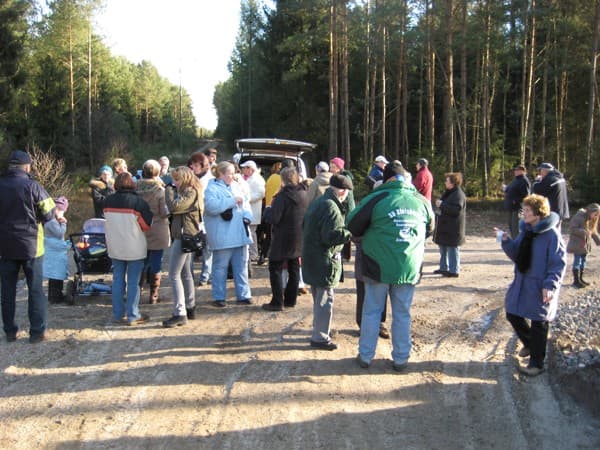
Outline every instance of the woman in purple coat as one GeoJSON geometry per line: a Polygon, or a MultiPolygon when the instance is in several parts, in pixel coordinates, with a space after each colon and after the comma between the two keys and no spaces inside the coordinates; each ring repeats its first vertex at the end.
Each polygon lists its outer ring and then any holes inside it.
{"type": "Polygon", "coordinates": [[[556,213],[550,211],[550,206],[547,198],[534,194],[523,198],[523,219],[520,224],[520,232],[516,239],[512,240],[507,232],[502,235],[502,249],[515,264],[514,279],[507,292],[505,299],[506,316],[524,346],[519,353],[520,358],[530,356],[528,366],[519,366],[519,371],[528,376],[538,376],[544,369],[544,364],[549,323],[556,317],[559,293],[566,267],[566,256],[565,245],[557,227],[560,219],[556,213]]]}

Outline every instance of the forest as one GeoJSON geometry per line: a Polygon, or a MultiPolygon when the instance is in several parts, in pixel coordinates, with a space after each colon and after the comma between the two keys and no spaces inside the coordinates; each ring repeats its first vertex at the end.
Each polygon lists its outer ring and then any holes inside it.
{"type": "Polygon", "coordinates": [[[230,77],[215,87],[213,102],[218,115],[217,130],[197,130],[186,89],[168,83],[149,62],[134,64],[113,55],[93,29],[93,15],[103,3],[99,0],[52,0],[43,8],[33,0],[2,0],[0,8],[0,147],[4,153],[16,146],[54,152],[72,170],[85,167],[90,171],[113,156],[128,156],[139,164],[146,154],[191,152],[206,138],[216,139],[229,152],[236,137],[275,137],[305,140],[319,144],[311,162],[340,155],[360,178],[377,154],[399,159],[411,170],[417,157],[427,157],[437,178],[447,171],[464,172],[467,195],[483,197],[499,195],[502,182],[509,181],[514,163],[526,164],[533,176],[538,163],[548,160],[567,176],[573,199],[579,202],[591,200],[600,189],[598,69],[600,30],[600,0],[282,0],[269,2],[242,0],[239,28],[229,64],[230,77]]]}

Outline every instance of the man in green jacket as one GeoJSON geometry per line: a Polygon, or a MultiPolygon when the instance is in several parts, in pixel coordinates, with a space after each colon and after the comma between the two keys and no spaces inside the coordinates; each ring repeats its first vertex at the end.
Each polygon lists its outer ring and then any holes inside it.
{"type": "Polygon", "coordinates": [[[392,309],[392,347],[393,368],[399,372],[405,368],[411,349],[410,321],[410,309],[424,254],[424,246],[426,238],[433,230],[433,214],[430,203],[421,195],[407,179],[404,169],[399,161],[393,161],[384,167],[384,183],[364,198],[358,206],[348,216],[348,228],[354,236],[362,236],[363,264],[363,276],[365,284],[365,299],[362,316],[357,363],[364,368],[368,368],[375,354],[382,312],[389,293],[392,309]]]}
{"type": "Polygon", "coordinates": [[[334,289],[338,284],[343,270],[340,253],[344,244],[350,240],[351,234],[344,226],[344,217],[342,204],[353,188],[351,180],[345,176],[337,174],[332,176],[330,180],[330,186],[323,195],[311,203],[304,217],[303,230],[302,268],[303,278],[306,283],[311,285],[311,291],[313,298],[313,329],[310,343],[312,347],[324,350],[335,350],[338,346],[331,340],[330,330],[334,297],[334,289]]]}

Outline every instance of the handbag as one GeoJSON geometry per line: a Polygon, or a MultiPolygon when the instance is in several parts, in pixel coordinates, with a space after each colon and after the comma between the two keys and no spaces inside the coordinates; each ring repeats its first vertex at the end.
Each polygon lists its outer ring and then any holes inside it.
{"type": "Polygon", "coordinates": [[[203,230],[194,235],[182,233],[181,240],[181,249],[183,253],[201,252],[205,249],[206,245],[206,233],[203,230]]]}

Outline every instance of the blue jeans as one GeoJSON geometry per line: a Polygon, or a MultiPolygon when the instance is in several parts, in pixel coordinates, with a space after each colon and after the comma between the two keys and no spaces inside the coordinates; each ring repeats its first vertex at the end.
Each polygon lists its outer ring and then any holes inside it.
{"type": "Polygon", "coordinates": [[[145,259],[133,260],[119,260],[113,258],[113,275],[112,300],[113,318],[118,321],[121,320],[126,312],[128,322],[141,318],[139,311],[140,289],[139,283],[141,274],[144,267],[145,259]],[[124,311],[123,298],[126,289],[127,293],[125,309],[124,311]]]}
{"type": "Polygon", "coordinates": [[[460,254],[459,247],[455,247],[439,245],[440,253],[440,270],[458,274],[460,270],[460,254]]]}
{"type": "Polygon", "coordinates": [[[147,250],[147,256],[145,260],[144,271],[149,273],[150,276],[155,275],[161,273],[164,250],[161,249],[157,250],[147,250]]]}
{"type": "Polygon", "coordinates": [[[200,277],[200,282],[205,283],[211,281],[212,264],[212,251],[207,246],[204,250],[202,254],[202,267],[200,277]]]}
{"type": "Polygon", "coordinates": [[[227,272],[230,260],[234,279],[236,299],[241,300],[251,299],[251,291],[248,278],[248,246],[244,246],[226,249],[213,250],[212,259],[212,296],[214,301],[226,301],[226,292],[227,272]]]}
{"type": "Polygon", "coordinates": [[[588,255],[574,255],[573,265],[573,269],[577,269],[577,270],[581,269],[585,269],[586,265],[586,256],[588,255]]]}
{"type": "Polygon", "coordinates": [[[173,316],[186,316],[186,308],[193,308],[195,305],[195,292],[193,275],[192,271],[193,257],[194,253],[183,253],[181,250],[181,239],[174,239],[171,246],[168,272],[173,294],[173,316]]]}
{"type": "Polygon", "coordinates": [[[43,275],[42,271],[43,263],[43,257],[39,257],[26,260],[21,260],[0,258],[1,306],[4,331],[8,334],[17,333],[18,327],[15,322],[16,304],[16,289],[19,271],[22,266],[25,275],[28,288],[28,316],[30,324],[30,336],[36,336],[44,334],[47,326],[48,304],[43,290],[42,283],[43,275]]]}
{"type": "Polygon", "coordinates": [[[381,315],[384,310],[388,293],[390,297],[392,310],[392,324],[391,328],[392,342],[392,359],[397,364],[404,364],[408,360],[411,349],[411,319],[410,310],[416,286],[409,284],[391,285],[369,281],[365,281],[365,298],[361,323],[359,343],[359,355],[365,362],[369,362],[374,358],[380,329],[381,315]]]}

